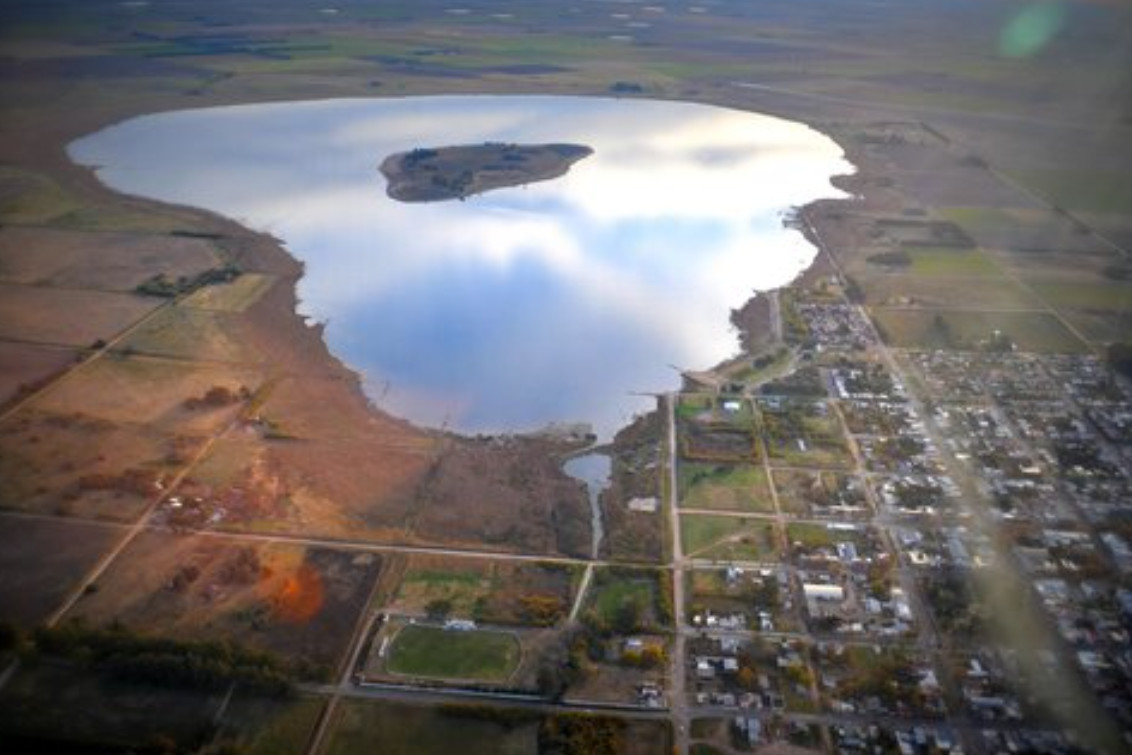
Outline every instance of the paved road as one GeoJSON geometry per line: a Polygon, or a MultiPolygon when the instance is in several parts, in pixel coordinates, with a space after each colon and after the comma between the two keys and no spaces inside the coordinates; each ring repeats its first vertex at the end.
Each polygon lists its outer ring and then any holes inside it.
{"type": "Polygon", "coordinates": [[[671,559],[673,586],[673,621],[676,628],[670,662],[669,705],[671,710],[674,733],[674,751],[682,755],[688,752],[690,745],[689,729],[690,723],[685,685],[686,657],[684,574],[686,563],[682,548],[677,462],[678,454],[675,410],[677,395],[669,394],[664,399],[667,420],[668,498],[667,504],[670,524],[671,542],[671,559]]]}

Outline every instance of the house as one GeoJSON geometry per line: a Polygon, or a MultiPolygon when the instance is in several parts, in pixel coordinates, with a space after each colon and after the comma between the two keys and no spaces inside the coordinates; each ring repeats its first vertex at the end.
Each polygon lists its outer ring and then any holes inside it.
{"type": "Polygon", "coordinates": [[[445,621],[444,626],[444,630],[455,631],[474,631],[476,628],[476,624],[474,620],[456,619],[450,619],[445,621]]]}
{"type": "Polygon", "coordinates": [[[640,513],[656,513],[659,507],[658,499],[654,497],[637,497],[629,500],[627,504],[629,510],[640,513]]]}
{"type": "Polygon", "coordinates": [[[818,584],[812,583],[806,583],[802,585],[804,595],[807,601],[816,603],[821,602],[834,602],[841,603],[844,599],[844,588],[839,585],[818,584]]]}

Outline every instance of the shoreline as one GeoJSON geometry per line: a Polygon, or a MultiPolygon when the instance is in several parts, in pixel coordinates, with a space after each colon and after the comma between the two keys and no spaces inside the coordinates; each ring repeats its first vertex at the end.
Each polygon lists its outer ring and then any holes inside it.
{"type": "MultiPolygon", "coordinates": [[[[283,240],[211,210],[120,192],[102,183],[96,173],[97,166],[85,166],[71,160],[67,147],[74,141],[133,118],[180,110],[304,101],[401,99],[439,94],[434,91],[385,97],[268,98],[236,102],[211,102],[194,107],[174,106],[152,110],[127,108],[125,112],[97,119],[94,125],[58,137],[54,144],[57,158],[44,165],[49,176],[69,176],[83,192],[142,212],[156,208],[161,215],[186,218],[189,231],[220,234],[217,241],[235,242],[237,262],[246,265],[242,272],[267,272],[279,278],[288,290],[285,296],[274,285],[265,299],[273,299],[270,317],[257,306],[250,309],[258,334],[272,341],[295,339],[300,353],[314,359],[303,359],[303,365],[322,364],[328,377],[347,380],[368,415],[401,425],[421,435],[472,440],[481,437],[547,439],[547,428],[483,433],[430,426],[382,409],[365,390],[366,376],[332,352],[324,334],[325,324],[304,313],[298,291],[306,264],[290,253],[283,240]],[[275,319],[285,307],[288,316],[275,319]],[[278,300],[283,296],[290,306],[278,300]]],[[[712,106],[792,121],[812,130],[835,143],[854,172],[830,175],[829,187],[846,193],[846,197],[826,197],[784,209],[783,227],[793,227],[813,249],[814,257],[787,285],[756,292],[734,306],[729,324],[735,335],[735,351],[714,364],[695,366],[681,372],[682,379],[686,373],[707,374],[778,343],[770,331],[773,318],[766,305],[779,291],[789,289],[812,272],[821,259],[820,247],[803,226],[789,219],[811,215],[821,204],[853,201],[858,196],[839,184],[847,179],[851,181],[861,172],[845,144],[807,119],[776,109],[756,109],[711,98],[642,97],[630,98],[612,96],[605,92],[590,93],[580,92],[507,92],[512,96],[562,96],[618,100],[633,99],[712,106]]],[[[616,434],[632,424],[632,420],[615,428],[603,444],[613,447],[616,434]]],[[[554,421],[551,425],[588,422],[584,419],[554,421]]],[[[482,90],[481,95],[496,96],[496,92],[482,90]]],[[[566,454],[574,455],[573,445],[566,454]]]]}
{"type": "MultiPolygon", "coordinates": [[[[239,318],[248,357],[258,355],[268,392],[277,392],[267,403],[273,420],[282,418],[286,434],[298,426],[299,442],[257,441],[277,485],[302,502],[268,515],[261,526],[283,533],[308,532],[331,537],[356,537],[377,542],[438,547],[472,548],[589,558],[593,542],[592,511],[587,489],[565,471],[564,460],[590,440],[548,436],[545,432],[474,434],[415,423],[379,407],[367,392],[364,377],[331,351],[321,325],[303,314],[299,288],[305,266],[277,238],[210,211],[122,194],[102,184],[92,169],[71,162],[66,148],[73,140],[142,113],[119,112],[88,117],[57,134],[43,135],[35,158],[22,161],[96,207],[170,219],[164,231],[218,234],[213,243],[245,271],[276,278],[265,294],[239,318]],[[475,517],[459,517],[458,510],[477,512],[475,517]]],[[[601,504],[605,531],[601,556],[643,564],[663,563],[663,547],[640,530],[641,522],[611,515],[617,496],[645,494],[639,471],[626,470],[601,504]]],[[[615,465],[638,454],[659,415],[656,407],[642,408],[606,438],[615,465]]],[[[746,358],[752,345],[773,343],[766,313],[741,323],[731,319],[735,340],[731,356],[705,369],[710,371],[746,358]]],[[[832,140],[857,176],[860,169],[845,144],[806,121],[774,109],[742,108],[706,99],[703,104],[794,120],[832,140]]],[[[736,311],[764,308],[771,296],[754,293],[736,311]]],[[[820,204],[853,201],[852,195],[788,209],[791,217],[820,204]]],[[[789,285],[810,274],[823,257],[815,246],[813,260],[789,285]]],[[[838,188],[836,175],[829,177],[831,187],[838,188]]],[[[681,378],[667,390],[680,390],[681,378]]]]}

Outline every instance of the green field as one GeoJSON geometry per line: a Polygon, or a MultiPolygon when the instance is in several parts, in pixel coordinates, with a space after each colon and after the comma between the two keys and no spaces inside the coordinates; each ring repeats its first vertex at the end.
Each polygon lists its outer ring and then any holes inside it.
{"type": "Polygon", "coordinates": [[[432,601],[447,601],[450,605],[450,615],[460,617],[470,617],[474,615],[477,604],[488,596],[493,588],[493,580],[489,574],[471,570],[462,571],[424,568],[408,570],[398,589],[397,600],[410,605],[423,607],[432,601]]]}
{"type": "Polygon", "coordinates": [[[921,247],[912,247],[907,250],[911,263],[911,269],[914,274],[929,276],[951,276],[1002,277],[1001,271],[987,255],[980,251],[949,248],[921,247]]]}
{"type": "Polygon", "coordinates": [[[451,631],[436,627],[412,625],[402,628],[391,644],[388,670],[392,673],[409,676],[490,681],[506,681],[517,667],[521,656],[519,641],[513,634],[491,631],[451,631]]]}
{"type": "Polygon", "coordinates": [[[588,609],[594,613],[601,622],[609,626],[615,626],[619,623],[620,613],[626,605],[635,604],[638,608],[636,622],[641,630],[666,622],[668,617],[658,616],[658,575],[663,573],[652,570],[633,570],[612,568],[595,571],[593,583],[589,590],[588,609]]]}
{"type": "Polygon", "coordinates": [[[1031,284],[1035,291],[1053,307],[1059,309],[1104,310],[1112,312],[1119,311],[1127,311],[1132,305],[1132,282],[1107,282],[1085,283],[1054,281],[1035,282],[1031,284]]]}
{"type": "Polygon", "coordinates": [[[681,507],[719,510],[773,512],[774,506],[765,471],[761,466],[741,464],[729,465],[717,465],[701,463],[681,463],[680,468],[681,501],[681,507]]]}
{"type": "Polygon", "coordinates": [[[977,350],[990,340],[996,329],[1016,343],[1019,351],[1045,353],[1079,353],[1087,349],[1085,344],[1068,330],[1054,315],[1044,312],[990,312],[959,310],[897,310],[875,309],[872,314],[888,344],[899,348],[977,350]]]}
{"type": "Polygon", "coordinates": [[[731,559],[760,561],[775,557],[777,549],[773,523],[762,519],[703,515],[681,515],[681,536],[684,554],[709,559],[731,559]]]}
{"type": "Polygon", "coordinates": [[[1014,172],[1013,177],[1026,187],[1032,189],[1053,203],[1073,210],[1127,215],[1132,212],[1132,180],[1126,172],[1085,170],[1024,170],[1014,172]]]}
{"type": "Polygon", "coordinates": [[[513,716],[500,715],[498,721],[491,719],[492,708],[483,708],[480,715],[461,715],[454,709],[446,707],[423,707],[354,700],[347,700],[340,708],[326,752],[332,755],[448,755],[457,751],[461,755],[525,755],[537,751],[538,718],[521,714],[513,716]]]}
{"type": "Polygon", "coordinates": [[[274,698],[251,697],[238,692],[230,702],[220,723],[217,739],[236,746],[246,755],[303,755],[325,706],[325,700],[316,697],[274,698]]]}

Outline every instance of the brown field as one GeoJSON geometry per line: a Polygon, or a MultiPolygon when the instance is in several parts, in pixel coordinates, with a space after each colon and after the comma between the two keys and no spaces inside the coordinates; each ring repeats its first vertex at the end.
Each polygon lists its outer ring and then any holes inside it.
{"type": "Polygon", "coordinates": [[[660,412],[654,411],[639,417],[631,424],[617,434],[611,456],[613,463],[610,484],[600,497],[604,531],[600,555],[618,560],[658,563],[665,557],[665,528],[662,510],[655,513],[633,512],[628,507],[628,502],[635,497],[658,497],[657,461],[661,455],[660,446],[663,429],[660,412]]]}
{"type": "Polygon", "coordinates": [[[441,600],[449,602],[452,617],[469,618],[491,624],[521,624],[543,626],[558,622],[570,611],[579,575],[576,570],[564,566],[441,556],[412,555],[408,558],[400,583],[392,599],[385,607],[388,612],[422,616],[431,602],[441,600]]]}
{"type": "Polygon", "coordinates": [[[206,240],[165,235],[130,233],[92,233],[46,228],[7,227],[0,229],[0,280],[28,285],[130,292],[140,283],[160,273],[172,279],[182,276],[193,276],[215,266],[219,261],[214,246],[206,240]]]}
{"type": "Polygon", "coordinates": [[[133,520],[158,491],[154,483],[169,478],[199,447],[201,438],[187,435],[163,434],[133,424],[116,424],[79,413],[64,415],[24,409],[0,425],[0,478],[6,482],[0,489],[0,506],[33,512],[127,521],[133,520]]]}
{"type": "MultiPolygon", "coordinates": [[[[895,170],[893,174],[900,187],[912,198],[928,206],[952,206],[975,202],[982,207],[1007,208],[1035,208],[1036,204],[982,169],[959,167],[947,172],[895,170]]],[[[977,235],[978,243],[984,243],[977,235]]]]}
{"type": "Polygon", "coordinates": [[[58,374],[75,363],[80,354],[73,349],[0,341],[0,406],[58,374]]]}
{"type": "Polygon", "coordinates": [[[590,545],[590,513],[582,486],[563,472],[559,455],[567,450],[548,440],[512,438],[489,440],[463,440],[448,445],[422,484],[411,531],[418,538],[435,541],[461,541],[500,550],[519,550],[538,553],[560,553],[578,556],[588,555],[590,545]]]}
{"type": "Polygon", "coordinates": [[[97,589],[83,598],[69,615],[97,626],[116,621],[138,631],[187,639],[229,639],[242,644],[272,651],[291,659],[304,659],[323,669],[332,669],[343,654],[380,567],[379,556],[286,545],[241,544],[230,539],[148,532],[137,537],[97,582],[97,589]]]}
{"type": "Polygon", "coordinates": [[[60,414],[82,413],[114,423],[141,423],[151,428],[186,434],[211,434],[232,420],[239,410],[237,405],[215,408],[190,409],[183,404],[188,400],[201,397],[211,388],[219,385],[237,393],[243,388],[254,391],[263,380],[256,372],[144,357],[109,355],[86,366],[33,404],[37,409],[60,414]]]}
{"type": "Polygon", "coordinates": [[[0,338],[13,340],[86,347],[92,345],[97,339],[107,340],[125,328],[135,323],[159,304],[156,300],[131,294],[69,289],[58,289],[0,283],[0,338]]]}
{"type": "Polygon", "coordinates": [[[24,518],[0,515],[3,524],[0,528],[0,619],[28,629],[41,623],[56,609],[103,552],[124,534],[119,528],[92,522],[24,518]]]}
{"type": "Polygon", "coordinates": [[[570,687],[567,696],[573,699],[590,700],[616,703],[635,700],[638,687],[645,681],[662,682],[664,675],[663,669],[645,670],[612,662],[591,663],[587,676],[578,684],[570,687]]]}

